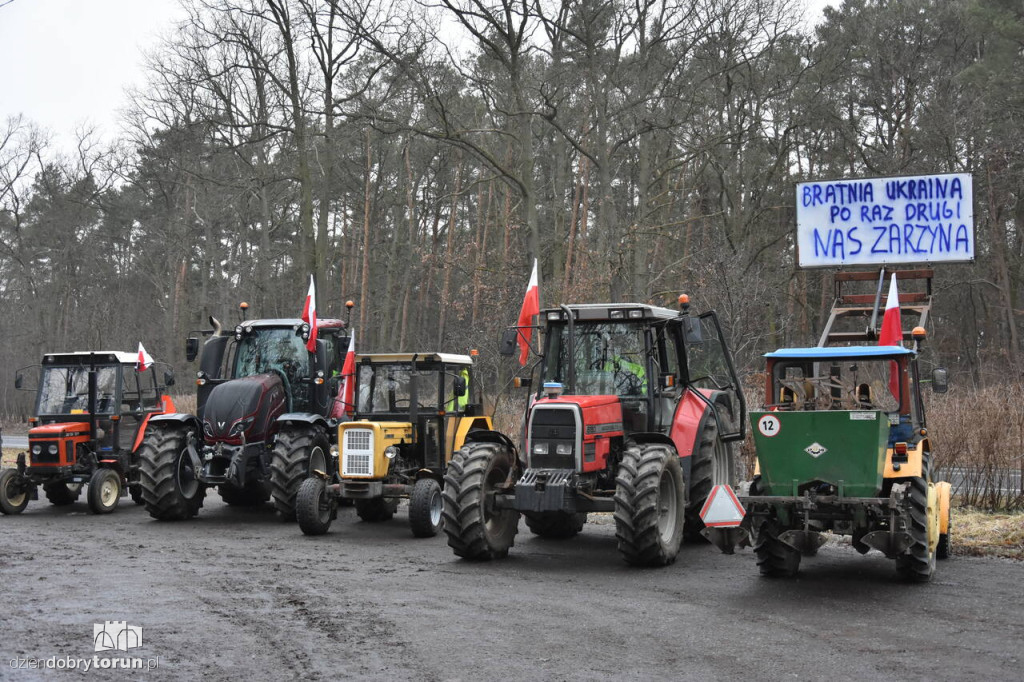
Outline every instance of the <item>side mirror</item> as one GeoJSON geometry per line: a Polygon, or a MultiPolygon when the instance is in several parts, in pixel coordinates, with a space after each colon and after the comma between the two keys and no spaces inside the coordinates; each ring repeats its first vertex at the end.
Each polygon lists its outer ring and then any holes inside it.
{"type": "Polygon", "coordinates": [[[702,331],[699,318],[694,318],[688,317],[683,319],[683,325],[684,339],[687,344],[694,345],[698,345],[703,343],[702,331]]]}
{"type": "Polygon", "coordinates": [[[467,388],[466,382],[464,378],[460,377],[455,377],[453,383],[453,394],[457,397],[461,397],[465,396],[467,388]]]}
{"type": "Polygon", "coordinates": [[[508,328],[503,333],[499,345],[499,355],[506,357],[510,357],[515,355],[517,350],[518,328],[508,328]]]}
{"type": "Polygon", "coordinates": [[[191,362],[195,360],[198,354],[199,346],[199,339],[196,337],[190,337],[186,339],[186,357],[187,361],[191,362]]]}
{"type": "Polygon", "coordinates": [[[173,371],[169,370],[164,372],[164,384],[169,387],[175,385],[175,379],[173,371]]]}
{"type": "Polygon", "coordinates": [[[948,369],[939,367],[932,370],[932,391],[935,393],[945,394],[948,390],[948,369]]]}
{"type": "Polygon", "coordinates": [[[15,378],[15,388],[19,390],[23,388],[23,376],[19,372],[15,378]]]}

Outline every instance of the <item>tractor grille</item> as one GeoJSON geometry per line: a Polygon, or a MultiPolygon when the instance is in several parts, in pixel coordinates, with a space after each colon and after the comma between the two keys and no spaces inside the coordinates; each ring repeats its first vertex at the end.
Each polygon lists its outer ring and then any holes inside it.
{"type": "Polygon", "coordinates": [[[532,468],[576,469],[577,428],[576,426],[577,416],[576,408],[550,408],[538,407],[531,412],[529,461],[532,468]],[[548,448],[547,454],[538,454],[534,448],[534,444],[546,444],[548,448]],[[557,445],[570,446],[569,454],[557,454],[557,445]]]}
{"type": "Polygon", "coordinates": [[[33,465],[38,464],[57,464],[60,462],[59,441],[32,441],[31,446],[39,445],[42,451],[38,454],[31,454],[31,460],[33,465]],[[49,448],[54,445],[58,445],[57,451],[52,454],[48,452],[49,448]]]}
{"type": "Polygon", "coordinates": [[[342,455],[342,474],[349,476],[373,476],[373,458],[374,452],[373,433],[372,429],[347,429],[345,433],[342,455]]]}

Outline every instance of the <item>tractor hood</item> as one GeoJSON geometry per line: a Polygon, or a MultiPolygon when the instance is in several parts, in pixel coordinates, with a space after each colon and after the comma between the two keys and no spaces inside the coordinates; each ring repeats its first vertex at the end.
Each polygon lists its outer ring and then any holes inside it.
{"type": "Polygon", "coordinates": [[[579,406],[584,409],[597,408],[613,405],[618,405],[620,401],[618,396],[614,395],[564,395],[557,398],[541,398],[536,400],[534,405],[539,406],[551,404],[574,404],[579,406]]]}
{"type": "Polygon", "coordinates": [[[36,426],[30,429],[28,434],[30,440],[41,439],[51,439],[81,435],[89,436],[89,422],[62,422],[36,426]]]}
{"type": "Polygon", "coordinates": [[[266,439],[276,418],[286,411],[287,398],[281,378],[277,374],[267,373],[231,380],[214,387],[210,393],[204,408],[204,434],[208,442],[221,442],[232,444],[249,443],[266,439]]]}

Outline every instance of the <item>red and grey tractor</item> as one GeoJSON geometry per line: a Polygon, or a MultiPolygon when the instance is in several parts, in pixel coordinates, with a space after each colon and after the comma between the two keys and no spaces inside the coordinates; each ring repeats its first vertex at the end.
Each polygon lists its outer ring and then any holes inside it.
{"type": "MultiPolygon", "coordinates": [[[[213,329],[198,332],[209,337],[203,345],[197,379],[197,414],[167,414],[151,420],[139,456],[143,500],[150,515],[159,520],[183,520],[197,515],[208,487],[215,487],[228,505],[255,506],[272,498],[277,511],[287,521],[295,518],[295,499],[299,486],[311,470],[326,470],[333,435],[332,420],[340,413],[337,397],[344,357],[349,344],[348,323],[337,319],[319,319],[315,353],[306,349],[311,326],[300,319],[244,320],[233,329],[226,330],[212,317],[213,329]]],[[[195,333],[187,339],[187,357],[191,362],[199,353],[199,338],[195,333]]]]}
{"type": "MultiPolygon", "coordinates": [[[[18,454],[16,467],[0,471],[0,511],[6,514],[22,513],[30,500],[37,499],[40,485],[51,505],[68,506],[80,498],[83,484],[87,484],[87,499],[90,510],[97,514],[112,512],[127,491],[137,503],[141,500],[139,481],[139,451],[144,432],[150,419],[175,410],[165,391],[173,383],[173,375],[167,370],[160,381],[153,366],[140,372],[137,353],[117,352],[76,352],[46,354],[41,362],[33,416],[30,420],[28,452],[18,454]]],[[[16,374],[16,387],[24,390],[25,373],[34,368],[24,368],[16,374]]]]}
{"type": "MultiPolygon", "coordinates": [[[[548,538],[569,538],[581,531],[589,512],[613,512],[620,555],[631,565],[660,566],[674,562],[683,538],[700,538],[699,510],[713,485],[735,482],[734,443],[743,438],[746,408],[729,352],[714,311],[691,317],[686,296],[679,311],[637,303],[568,305],[541,311],[543,353],[539,364],[540,388],[531,398],[525,417],[521,451],[507,435],[493,431],[474,431],[450,462],[443,491],[444,528],[455,554],[473,561],[504,557],[513,544],[521,514],[532,533],[548,538]]],[[[510,329],[503,340],[503,353],[513,353],[518,329],[510,329]]]]}

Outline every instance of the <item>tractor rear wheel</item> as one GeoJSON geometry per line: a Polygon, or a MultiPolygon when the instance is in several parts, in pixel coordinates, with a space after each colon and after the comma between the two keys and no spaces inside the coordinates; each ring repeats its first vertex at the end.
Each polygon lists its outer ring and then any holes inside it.
{"type": "Polygon", "coordinates": [[[270,467],[270,483],[275,508],[285,521],[296,520],[296,496],[300,486],[313,470],[319,470],[327,474],[327,464],[330,460],[330,444],[324,428],[318,426],[286,426],[277,434],[272,453],[270,467]]]}
{"type": "Polygon", "coordinates": [[[102,467],[96,470],[91,477],[88,484],[87,497],[89,507],[93,514],[102,514],[111,513],[117,506],[122,492],[122,481],[120,473],[114,469],[102,467]]]}
{"type": "Polygon", "coordinates": [[[567,539],[576,536],[582,529],[588,517],[585,513],[573,513],[557,512],[528,512],[524,514],[527,527],[534,534],[542,538],[555,539],[567,539]]]}
{"type": "Polygon", "coordinates": [[[63,481],[49,483],[43,484],[43,489],[47,499],[53,506],[66,506],[72,504],[78,500],[82,491],[82,485],[79,483],[67,483],[63,481]]]}
{"type": "Polygon", "coordinates": [[[0,511],[8,515],[20,514],[27,506],[29,499],[29,493],[21,476],[16,469],[9,468],[0,471],[0,511]]]}
{"type": "Polygon", "coordinates": [[[300,528],[305,535],[313,536],[326,534],[336,513],[336,504],[334,496],[327,493],[326,484],[324,480],[318,477],[310,477],[303,481],[299,488],[296,498],[296,517],[300,528]]]}
{"type": "Polygon", "coordinates": [[[518,530],[519,512],[512,509],[494,509],[492,498],[496,488],[514,476],[516,465],[514,456],[506,445],[488,442],[473,442],[467,444],[453,455],[444,478],[443,497],[443,527],[448,539],[448,543],[456,555],[469,560],[489,560],[506,557],[518,530]]]}
{"type": "Polygon", "coordinates": [[[682,541],[685,519],[685,489],[679,457],[672,447],[659,443],[631,444],[625,448],[616,479],[615,506],[614,518],[619,551],[628,564],[640,566],[664,566],[674,562],[682,541]]]}
{"type": "Polygon", "coordinates": [[[183,425],[148,428],[139,451],[140,480],[143,501],[147,512],[154,518],[160,520],[181,520],[194,517],[202,506],[206,488],[199,480],[194,461],[189,451],[190,445],[194,447],[195,432],[183,425]]]}
{"type": "Polygon", "coordinates": [[[770,578],[792,578],[800,568],[800,552],[779,539],[779,530],[772,524],[766,523],[757,535],[757,541],[754,545],[754,554],[757,558],[757,567],[763,576],[770,578]]]}
{"type": "Polygon", "coordinates": [[[432,478],[421,478],[415,482],[409,502],[409,521],[414,536],[419,538],[434,537],[441,530],[442,508],[443,504],[440,484],[432,478]]]}
{"type": "Polygon", "coordinates": [[[360,519],[367,522],[381,522],[389,520],[393,517],[398,505],[399,500],[396,498],[390,498],[379,497],[375,498],[355,501],[356,512],[360,519]]]}
{"type": "Polygon", "coordinates": [[[933,544],[932,535],[938,535],[938,517],[937,500],[929,480],[929,463],[927,455],[922,463],[922,476],[910,478],[906,494],[906,511],[908,515],[907,530],[911,538],[911,544],[904,553],[896,557],[896,568],[899,575],[905,579],[915,582],[926,582],[931,580],[935,569],[937,536],[933,544]]]}
{"type": "MultiPolygon", "coordinates": [[[[707,542],[706,538],[701,534],[704,524],[700,517],[700,512],[714,486],[721,484],[736,486],[736,470],[734,444],[722,442],[719,436],[719,429],[713,415],[709,414],[706,422],[701,431],[698,447],[693,454],[691,463],[689,495],[686,508],[686,518],[684,538],[687,542],[707,542]]],[[[723,426],[728,431],[732,430],[732,415],[728,408],[720,403],[716,403],[723,426]]]]}
{"type": "Polygon", "coordinates": [[[223,484],[218,487],[218,491],[223,501],[227,504],[231,506],[254,507],[262,504],[270,499],[270,492],[266,486],[262,481],[250,481],[243,489],[230,484],[223,484]]]}

